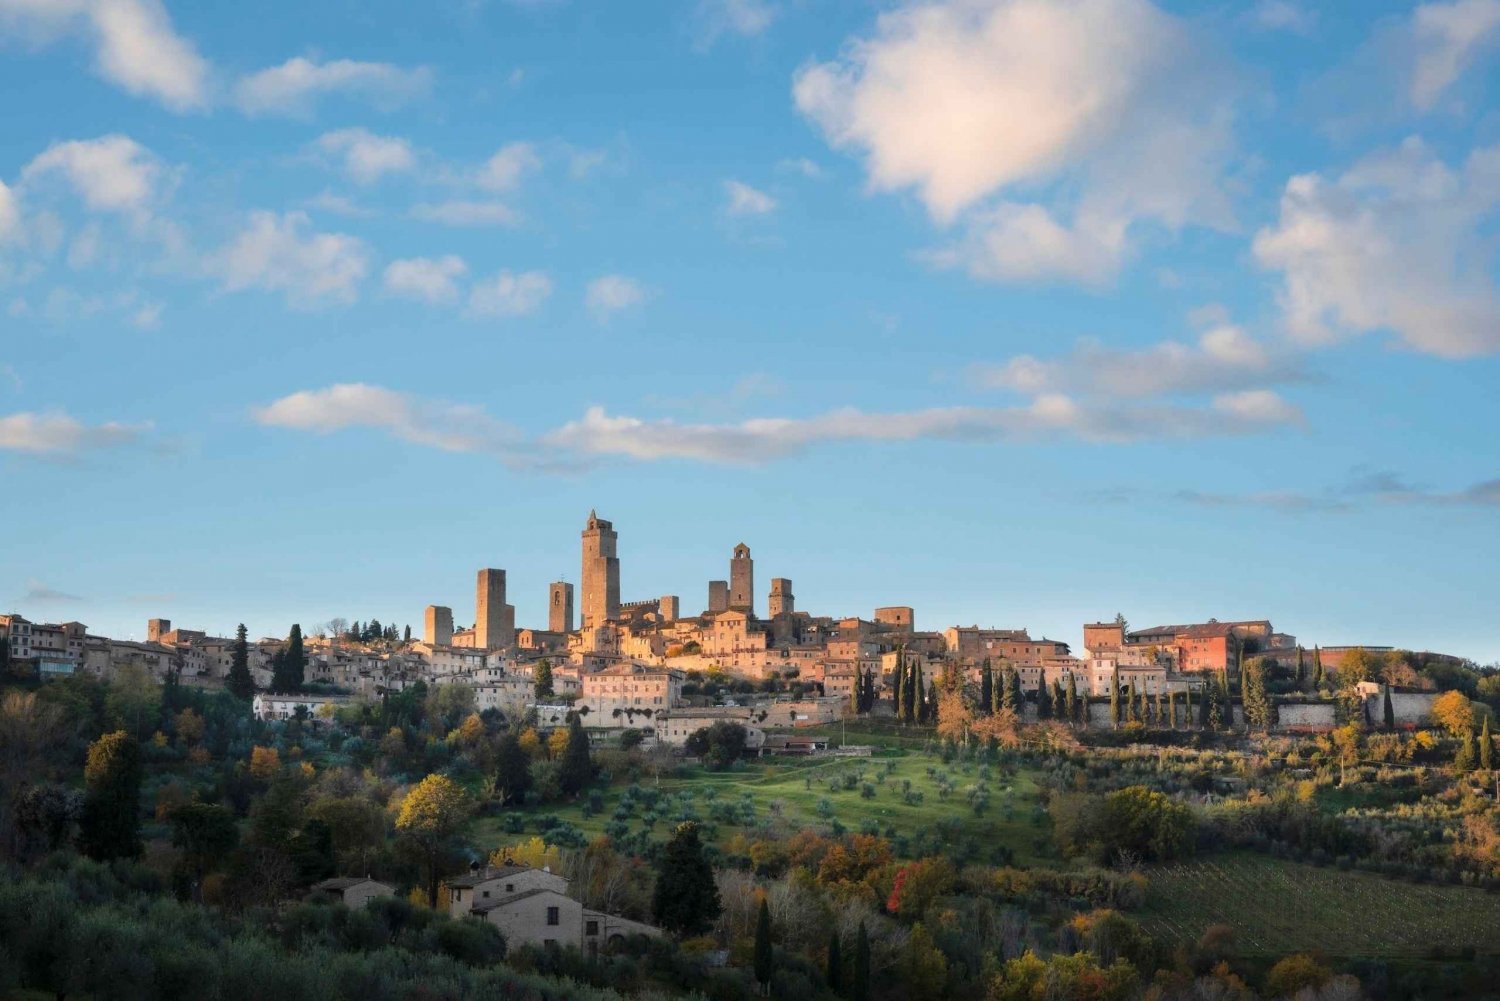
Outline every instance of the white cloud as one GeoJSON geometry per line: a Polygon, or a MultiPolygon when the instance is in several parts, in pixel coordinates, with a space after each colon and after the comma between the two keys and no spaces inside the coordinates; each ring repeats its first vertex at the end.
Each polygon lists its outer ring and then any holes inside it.
{"type": "Polygon", "coordinates": [[[1315,25],[1316,19],[1313,13],[1294,0],[1260,0],[1250,13],[1250,20],[1257,26],[1266,30],[1285,31],[1305,35],[1311,33],[1315,25]]]}
{"type": "Polygon", "coordinates": [[[600,322],[605,322],[614,313],[643,304],[648,296],[647,290],[636,280],[619,274],[608,274],[595,279],[588,284],[585,298],[586,306],[600,322]]]}
{"type": "Polygon", "coordinates": [[[320,151],[341,158],[343,170],[359,184],[372,184],[387,174],[407,172],[415,168],[417,161],[416,155],[408,142],[400,138],[376,135],[363,128],[346,128],[323,133],[314,144],[320,151]]]}
{"type": "Polygon", "coordinates": [[[309,115],[319,98],[333,94],[343,94],[368,100],[378,108],[386,110],[404,105],[427,94],[431,88],[432,74],[426,67],[406,68],[387,63],[365,62],[344,59],[325,62],[296,57],[278,66],[268,68],[242,78],[235,87],[235,101],[243,112],[252,116],[279,115],[302,117],[309,115]]]}
{"type": "Polygon", "coordinates": [[[481,408],[431,401],[369,385],[340,385],[291,395],[255,412],[261,424],[325,433],[352,427],[382,428],[405,440],[452,451],[493,453],[512,464],[540,468],[575,468],[606,456],[648,461],[675,459],[715,463],[756,464],[790,456],[817,445],[844,442],[882,443],[928,441],[980,444],[1064,438],[1100,443],[1257,434],[1301,424],[1302,414],[1270,392],[1226,394],[1203,406],[1093,406],[1059,395],[1041,395],[1026,405],[1009,407],[954,406],[885,413],[846,408],[804,418],[760,418],[729,423],[689,423],[610,415],[600,407],[589,408],[582,417],[530,440],[487,415],[481,408]]]}
{"type": "Polygon", "coordinates": [[[970,372],[981,386],[1030,394],[1076,392],[1091,397],[1118,399],[1259,389],[1274,383],[1298,381],[1306,377],[1294,359],[1276,355],[1235,325],[1220,324],[1202,333],[1196,346],[1168,340],[1140,350],[1119,350],[1094,341],[1081,341],[1067,357],[1046,361],[1030,355],[1015,356],[1003,365],[976,365],[970,372]]]}
{"type": "Polygon", "coordinates": [[[448,255],[438,258],[416,258],[393,261],[384,269],[383,286],[388,293],[401,297],[417,299],[431,303],[446,303],[456,301],[459,295],[457,281],[468,272],[464,261],[456,255],[448,255]]]}
{"type": "Polygon", "coordinates": [[[310,221],[302,211],[283,214],[261,211],[251,214],[248,226],[217,255],[212,265],[229,291],[253,288],[284,292],[293,305],[309,306],[327,302],[349,303],[356,299],[359,285],[369,270],[368,256],[364,243],[346,234],[305,233],[310,221]]]}
{"type": "Polygon", "coordinates": [[[727,212],[732,215],[761,215],[773,212],[777,205],[776,200],[768,194],[737,180],[726,180],[723,185],[728,198],[727,212]]]}
{"type": "Polygon", "coordinates": [[[6,185],[4,181],[0,179],[0,246],[21,236],[21,215],[18,201],[12,188],[6,185]]]}
{"type": "Polygon", "coordinates": [[[205,109],[209,100],[209,64],[197,52],[193,44],[176,33],[161,0],[0,0],[0,33],[15,33],[37,44],[45,44],[65,35],[79,35],[94,44],[96,73],[134,95],[154,98],[170,109],[179,112],[205,109]]]}
{"type": "Polygon", "coordinates": [[[722,35],[731,34],[743,37],[753,37],[766,31],[775,20],[778,12],[775,6],[765,0],[699,0],[696,11],[696,27],[698,48],[708,48],[722,35]]]}
{"type": "Polygon", "coordinates": [[[330,191],[324,191],[304,201],[305,207],[353,218],[368,218],[376,215],[375,211],[359,204],[347,196],[330,191]]]}
{"type": "Polygon", "coordinates": [[[518,213],[503,203],[494,201],[451,200],[446,202],[418,204],[411,209],[410,215],[417,220],[455,227],[466,227],[515,226],[519,221],[518,213]]]}
{"type": "Polygon", "coordinates": [[[1500,478],[1485,480],[1455,490],[1437,490],[1413,484],[1392,471],[1355,467],[1346,483],[1318,492],[1294,490],[1274,490],[1240,494],[1189,490],[1177,491],[1176,499],[1207,507],[1267,508],[1292,513],[1349,511],[1371,502],[1378,504],[1441,507],[1500,507],[1500,478]]]}
{"type": "Polygon", "coordinates": [[[197,52],[192,43],[175,34],[167,11],[158,0],[95,0],[90,6],[91,19],[98,36],[98,64],[100,73],[132,94],[155,97],[172,110],[183,111],[201,109],[207,106],[209,65],[197,52]]]}
{"type": "Polygon", "coordinates": [[[814,161],[808,158],[784,158],[778,162],[777,169],[786,172],[795,173],[809,179],[817,179],[823,176],[822,168],[814,161]]]}
{"type": "Polygon", "coordinates": [[[160,165],[147,149],[124,135],[114,134],[91,140],[78,140],[55,143],[31,161],[21,172],[22,181],[29,184],[47,175],[58,174],[65,178],[90,209],[145,215],[157,194],[157,185],[162,173],[160,165]]]}
{"type": "Polygon", "coordinates": [[[1486,45],[1493,44],[1500,35],[1500,0],[1455,0],[1447,3],[1427,3],[1418,6],[1413,14],[1410,31],[1416,54],[1411,81],[1411,100],[1418,109],[1427,110],[1434,106],[1442,95],[1468,68],[1486,45]]]}
{"type": "Polygon", "coordinates": [[[403,441],[454,452],[487,452],[512,460],[519,454],[521,435],[516,430],[487,416],[481,408],[423,400],[407,394],[368,384],[339,384],[323,389],[297,392],[254,411],[254,418],[263,425],[325,434],[351,428],[384,429],[403,441]]]}
{"type": "Polygon", "coordinates": [[[20,452],[35,455],[69,455],[94,450],[133,444],[150,428],[149,424],[130,425],[112,422],[98,425],[86,425],[65,413],[58,412],[46,413],[24,412],[0,417],[0,450],[20,452]]]}
{"type": "Polygon", "coordinates": [[[1284,189],[1277,225],[1260,230],[1254,241],[1254,254],[1261,266],[1281,274],[1279,297],[1289,332],[1303,342],[1320,345],[1363,332],[1391,331],[1413,350],[1446,357],[1464,357],[1500,351],[1500,299],[1492,273],[1493,251],[1486,229],[1500,203],[1500,146],[1477,150],[1456,170],[1441,162],[1420,140],[1410,139],[1397,149],[1373,154],[1333,181],[1314,173],[1291,178],[1284,189]]]}
{"type": "Polygon", "coordinates": [[[540,168],[541,161],[533,145],[527,142],[513,142],[502,147],[493,154],[477,172],[475,182],[484,189],[497,192],[510,191],[517,187],[526,174],[540,168]]]}
{"type": "Polygon", "coordinates": [[[489,279],[476,281],[471,289],[466,314],[473,318],[505,318],[525,315],[536,311],[551,294],[553,287],[551,279],[544,272],[532,271],[515,274],[508,271],[502,271],[489,279]]]}
{"type": "Polygon", "coordinates": [[[1023,407],[945,407],[894,413],[870,413],[849,407],[809,418],[759,418],[732,424],[689,424],[609,415],[601,408],[590,408],[583,417],[541,437],[541,444],[585,456],[620,456],[639,460],[682,459],[724,463],[760,463],[797,453],[817,444],[835,442],[894,442],[938,440],[980,444],[1022,440],[1073,438],[1093,442],[1122,442],[1159,438],[1187,438],[1258,433],[1300,423],[1301,413],[1269,392],[1217,396],[1208,407],[1163,406],[1123,407],[1085,405],[1063,395],[1042,395],[1023,407]]]}
{"type": "Polygon", "coordinates": [[[1227,101],[1198,44],[1183,23],[1144,0],[945,0],[909,3],[879,17],[872,36],[851,40],[841,60],[806,66],[794,79],[794,97],[799,110],[819,126],[832,146],[861,153],[873,191],[913,190],[939,225],[966,222],[970,236],[938,261],[966,267],[978,277],[1012,280],[1051,276],[1097,280],[1113,271],[1129,248],[1128,231],[1141,220],[1174,230],[1186,225],[1231,226],[1233,217],[1219,181],[1229,149],[1227,101]],[[1024,192],[1040,201],[997,200],[999,195],[1024,192]]]}

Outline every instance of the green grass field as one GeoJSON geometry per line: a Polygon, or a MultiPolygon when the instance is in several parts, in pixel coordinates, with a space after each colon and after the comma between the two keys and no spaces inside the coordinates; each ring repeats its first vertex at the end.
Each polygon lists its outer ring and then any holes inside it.
{"type": "Polygon", "coordinates": [[[1139,915],[1145,928],[1155,937],[1172,942],[1195,941],[1209,924],[1224,923],[1236,929],[1238,950],[1246,956],[1278,956],[1314,948],[1332,957],[1421,957],[1437,946],[1450,953],[1470,946],[1482,954],[1500,951],[1494,930],[1500,923],[1500,897],[1472,888],[1405,883],[1362,872],[1317,867],[1263,857],[1234,855],[1168,865],[1148,870],[1150,886],[1146,908],[1139,915]]]}
{"type": "MultiPolygon", "coordinates": [[[[1036,842],[1049,836],[1045,819],[1038,823],[1037,788],[1024,769],[1005,776],[998,767],[973,764],[943,764],[939,758],[887,745],[870,758],[772,758],[750,761],[735,770],[719,772],[693,767],[658,782],[643,778],[642,789],[659,791],[659,801],[651,808],[636,807],[624,821],[632,833],[643,828],[647,814],[655,814],[652,836],[661,839],[679,819],[690,817],[704,823],[707,839],[721,845],[735,835],[772,830],[784,835],[804,829],[831,831],[835,819],[847,832],[859,832],[873,821],[879,832],[895,838],[916,838],[944,827],[988,850],[993,846],[1007,846],[1021,863],[1038,859],[1036,842]],[[974,811],[970,790],[987,787],[988,804],[981,815],[974,811]],[[866,783],[876,789],[873,798],[865,798],[860,790],[866,783]],[[844,775],[859,777],[852,789],[845,786],[844,775]],[[920,795],[920,802],[908,799],[907,792],[920,795]]],[[[591,837],[605,832],[626,793],[626,785],[616,783],[604,790],[603,810],[588,818],[582,804],[552,804],[518,811],[526,822],[523,836],[508,830],[505,816],[476,820],[469,834],[484,847],[513,843],[537,832],[536,818],[552,814],[591,837]]]]}

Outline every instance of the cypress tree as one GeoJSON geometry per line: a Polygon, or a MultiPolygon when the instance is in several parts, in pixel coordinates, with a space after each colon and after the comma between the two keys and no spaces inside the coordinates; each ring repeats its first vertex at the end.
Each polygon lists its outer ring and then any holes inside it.
{"type": "Polygon", "coordinates": [[[1492,770],[1493,760],[1493,748],[1489,716],[1485,715],[1479,740],[1478,754],[1479,768],[1487,772],[1492,770]]]}
{"type": "Polygon", "coordinates": [[[712,867],[704,853],[697,824],[689,821],[679,825],[663,851],[658,864],[656,885],[653,896],[653,914],[656,924],[676,934],[690,936],[705,933],[721,912],[721,905],[712,867]]]}
{"type": "Polygon", "coordinates": [[[496,771],[494,787],[503,804],[521,803],[532,786],[529,758],[515,733],[507,732],[499,738],[496,750],[496,771]]]}
{"type": "Polygon", "coordinates": [[[593,769],[590,757],[590,748],[588,736],[582,729],[579,717],[576,713],[571,716],[568,739],[559,768],[559,782],[563,792],[570,795],[578,793],[592,781],[593,769]]]}
{"type": "Polygon", "coordinates": [[[870,1001],[870,949],[868,935],[865,924],[861,921],[857,934],[851,994],[851,1001],[870,1001]]]}
{"type": "Polygon", "coordinates": [[[549,660],[542,658],[535,667],[533,680],[535,698],[539,701],[552,698],[554,694],[553,672],[549,660]]]}
{"type": "Polygon", "coordinates": [[[1299,645],[1297,648],[1297,660],[1295,682],[1297,690],[1304,691],[1306,683],[1306,678],[1304,652],[1304,648],[1299,645]]]}
{"type": "Polygon", "coordinates": [[[923,692],[922,673],[920,661],[915,661],[908,669],[907,675],[908,689],[905,708],[907,722],[912,723],[917,721],[922,708],[923,692]]]}
{"type": "Polygon", "coordinates": [[[140,748],[136,739],[122,730],[102,735],[89,746],[85,770],[86,792],[80,819],[79,848],[86,856],[99,861],[138,857],[141,853],[139,800],[142,775],[140,748]]]}
{"type": "Polygon", "coordinates": [[[984,658],[981,672],[979,704],[982,712],[989,713],[993,711],[994,692],[993,687],[993,674],[990,658],[984,658]]]}
{"type": "Polygon", "coordinates": [[[1314,655],[1313,684],[1313,690],[1316,692],[1321,692],[1325,684],[1326,678],[1321,658],[1320,648],[1315,644],[1314,655]]]}
{"type": "Polygon", "coordinates": [[[927,692],[927,698],[923,708],[923,722],[930,722],[934,720],[936,715],[938,701],[937,682],[934,680],[928,683],[927,692]]]}
{"type": "Polygon", "coordinates": [[[273,688],[279,693],[294,693],[300,691],[305,679],[306,658],[300,624],[292,624],[287,644],[273,663],[273,688]]]}
{"type": "Polygon", "coordinates": [[[1186,728],[1191,728],[1193,724],[1193,694],[1191,686],[1185,688],[1185,701],[1184,724],[1186,728]]]}
{"type": "Polygon", "coordinates": [[[1053,703],[1051,693],[1051,687],[1043,680],[1039,685],[1037,695],[1037,719],[1050,719],[1053,714],[1053,703]]]}
{"type": "Polygon", "coordinates": [[[1167,724],[1169,728],[1175,730],[1177,726],[1177,718],[1176,695],[1176,691],[1167,691],[1167,724]]]}
{"type": "Polygon", "coordinates": [[[1205,729],[1209,727],[1212,713],[1211,706],[1213,699],[1213,691],[1214,683],[1208,675],[1203,675],[1203,686],[1200,710],[1199,727],[1205,729]]]}
{"type": "Polygon", "coordinates": [[[1019,671],[1015,669],[1010,669],[1008,679],[1008,699],[1012,707],[1019,717],[1024,707],[1024,699],[1021,689],[1019,675],[1019,671]]]}
{"type": "Polygon", "coordinates": [[[1465,731],[1461,736],[1454,761],[1456,770],[1461,773],[1465,773],[1473,771],[1477,764],[1477,747],[1472,729],[1465,731]]]}
{"type": "Polygon", "coordinates": [[[1109,702],[1112,725],[1118,727],[1123,721],[1120,699],[1120,686],[1118,665],[1116,664],[1112,670],[1109,702]]]}
{"type": "Polygon", "coordinates": [[[761,987],[761,994],[768,994],[772,975],[774,971],[774,963],[771,936],[771,922],[767,900],[762,896],[758,914],[754,942],[753,967],[755,977],[761,987]]]}
{"type": "Polygon", "coordinates": [[[1386,731],[1393,731],[1395,728],[1395,718],[1390,686],[1385,684],[1383,687],[1383,726],[1386,731]]]}
{"type": "Polygon", "coordinates": [[[1078,722],[1079,710],[1079,702],[1076,675],[1070,670],[1068,681],[1068,686],[1065,696],[1065,710],[1070,722],[1074,723],[1078,722]]]}
{"type": "Polygon", "coordinates": [[[237,628],[235,641],[232,650],[231,666],[226,681],[227,690],[237,698],[247,700],[253,697],[255,689],[253,678],[249,670],[247,628],[242,622],[237,628]]]}
{"type": "Polygon", "coordinates": [[[893,700],[895,717],[899,720],[904,719],[905,676],[904,655],[898,646],[896,666],[894,671],[893,700]]]}
{"type": "Polygon", "coordinates": [[[826,983],[830,991],[836,994],[842,993],[843,965],[841,954],[841,940],[836,928],[831,934],[827,952],[825,975],[826,983]]]}

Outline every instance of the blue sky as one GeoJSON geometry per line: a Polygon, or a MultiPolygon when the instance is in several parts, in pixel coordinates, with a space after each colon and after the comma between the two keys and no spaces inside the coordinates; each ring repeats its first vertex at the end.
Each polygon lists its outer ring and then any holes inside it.
{"type": "Polygon", "coordinates": [[[1500,300],[1494,261],[1500,186],[1500,2],[1155,4],[1142,0],[500,2],[197,5],[149,0],[0,0],[0,594],[0,606],[138,637],[150,615],[191,627],[273,634],[338,616],[418,624],[424,604],[447,603],[467,622],[475,568],[504,566],[522,622],[541,624],[548,580],[578,577],[578,534],[591,506],[617,524],[626,600],[674,592],[696,611],[739,540],[753,546],[762,601],[771,576],[793,577],[800,608],[837,615],[911,603],[922,629],[980,622],[1079,642],[1079,623],[1123,611],[1133,623],[1267,616],[1308,643],[1379,642],[1500,661],[1494,559],[1500,548],[1500,300]]]}

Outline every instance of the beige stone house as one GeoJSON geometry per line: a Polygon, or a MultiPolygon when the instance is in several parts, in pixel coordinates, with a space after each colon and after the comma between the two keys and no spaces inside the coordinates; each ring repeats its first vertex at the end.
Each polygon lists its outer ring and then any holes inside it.
{"type": "Polygon", "coordinates": [[[528,944],[549,948],[576,947],[591,956],[635,934],[659,936],[659,928],[589,909],[567,895],[568,879],[547,869],[535,869],[525,865],[483,868],[447,881],[452,917],[469,916],[490,922],[500,930],[509,947],[528,944]]]}

